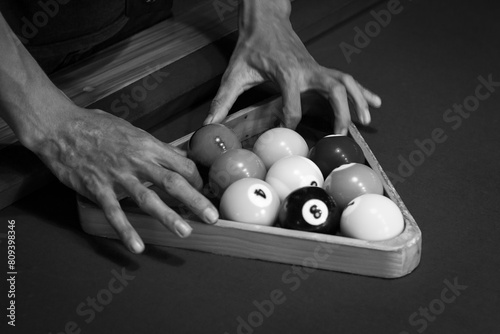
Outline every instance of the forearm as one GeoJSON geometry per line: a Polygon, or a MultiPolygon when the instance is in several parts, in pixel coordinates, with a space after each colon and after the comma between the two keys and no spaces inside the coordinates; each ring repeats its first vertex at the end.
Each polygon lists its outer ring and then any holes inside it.
{"type": "Polygon", "coordinates": [[[1,14],[0,15],[0,59],[0,115],[10,126],[22,144],[30,148],[43,137],[45,137],[50,130],[60,119],[58,111],[72,103],[50,80],[33,58],[16,37],[1,14]]]}

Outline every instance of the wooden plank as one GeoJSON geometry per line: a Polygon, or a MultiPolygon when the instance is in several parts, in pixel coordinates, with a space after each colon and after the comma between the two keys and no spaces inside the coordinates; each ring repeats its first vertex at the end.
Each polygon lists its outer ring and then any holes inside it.
{"type": "MultiPolygon", "coordinates": [[[[208,225],[203,223],[186,209],[157,189],[167,203],[173,207],[189,221],[193,227],[193,235],[186,239],[180,239],[165,229],[161,223],[141,212],[132,202],[125,200],[122,205],[129,219],[146,243],[202,251],[219,254],[293,264],[378,277],[393,278],[401,277],[410,273],[418,266],[421,254],[421,233],[416,223],[365,141],[354,125],[350,125],[349,133],[363,149],[368,165],[374,169],[384,185],[385,194],[395,202],[403,214],[405,222],[405,230],[398,236],[389,240],[376,242],[359,240],[335,235],[329,235],[288,230],[277,227],[247,224],[224,220],[220,220],[216,225],[208,225]],[[314,256],[319,253],[325,256],[314,256]]],[[[252,140],[264,131],[276,125],[281,108],[281,97],[268,102],[247,108],[228,117],[224,123],[235,131],[246,147],[251,147],[252,140]]],[[[79,197],[78,202],[79,212],[82,228],[89,234],[111,238],[117,238],[116,234],[107,222],[101,210],[89,201],[79,197]]],[[[303,96],[303,104],[308,106],[312,113],[320,110],[324,113],[329,111],[315,94],[303,96]]],[[[184,147],[191,137],[191,133],[172,142],[176,147],[184,147]]]]}
{"type": "MultiPolygon", "coordinates": [[[[89,107],[94,103],[150,75],[221,38],[237,31],[237,10],[225,14],[224,21],[220,19],[213,7],[213,1],[205,1],[189,11],[159,23],[96,54],[83,61],[68,67],[52,75],[51,80],[76,104],[83,107],[89,107]]],[[[3,122],[0,129],[0,145],[12,142],[14,140],[12,131],[3,122]]]]}
{"type": "MultiPolygon", "coordinates": [[[[222,20],[213,7],[213,1],[205,1],[191,12],[159,24],[108,49],[83,62],[56,74],[52,78],[67,95],[80,105],[104,110],[126,119],[136,126],[147,130],[168,118],[186,109],[191,108],[214,95],[237,39],[236,24],[236,11],[224,13],[222,20]]],[[[1,148],[9,146],[15,140],[9,128],[0,126],[0,179],[4,181],[0,186],[0,209],[48,183],[52,178],[42,163],[31,164],[34,158],[32,153],[25,150],[16,151],[17,160],[27,167],[20,170],[7,156],[1,148]],[[15,185],[20,183],[25,184],[21,189],[15,185]]],[[[313,1],[297,0],[293,2],[292,23],[296,31],[306,44],[311,39],[378,1],[337,1],[317,0],[313,1]]]]}

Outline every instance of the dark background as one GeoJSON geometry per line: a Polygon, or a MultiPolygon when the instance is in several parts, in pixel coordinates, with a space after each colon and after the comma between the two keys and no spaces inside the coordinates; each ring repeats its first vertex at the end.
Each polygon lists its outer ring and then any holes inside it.
{"type": "MultiPolygon", "coordinates": [[[[269,299],[273,290],[280,290],[283,294],[279,304],[254,328],[239,329],[243,333],[497,333],[500,326],[494,318],[500,312],[498,280],[500,276],[498,210],[500,121],[500,50],[498,9],[488,1],[407,1],[400,1],[401,11],[348,61],[340,49],[342,42],[355,46],[356,27],[362,30],[375,18],[368,10],[306,45],[314,57],[323,65],[338,68],[353,75],[358,81],[382,96],[384,105],[378,110],[372,110],[372,126],[360,130],[386,171],[401,178],[393,179],[396,188],[421,229],[423,236],[421,263],[414,272],[403,278],[389,280],[318,270],[301,279],[298,286],[284,282],[282,276],[292,268],[288,265],[243,259],[149,245],[144,255],[137,256],[129,253],[116,241],[88,236],[80,229],[73,192],[56,183],[0,211],[1,233],[7,233],[6,220],[15,218],[18,273],[16,284],[16,328],[10,332],[29,333],[60,333],[71,320],[85,333],[237,333],[242,320],[256,319],[257,305],[269,299]],[[78,306],[108,287],[115,270],[135,277],[88,323],[77,312],[78,306]],[[480,101],[467,116],[446,121],[450,108],[473,100],[481,76],[498,83],[488,98],[480,101]],[[436,143],[433,150],[410,169],[403,170],[403,161],[414,159],[422,150],[416,142],[429,142],[437,128],[442,129],[444,142],[436,143]],[[461,288],[451,303],[439,302],[454,296],[447,284],[456,282],[461,288]]],[[[172,131],[154,133],[164,139],[179,137],[185,129],[195,126],[184,116],[171,120],[172,131]]],[[[192,111],[191,122],[203,119],[207,104],[192,111]]],[[[7,296],[2,282],[1,307],[5,313],[7,296]]],[[[1,238],[0,250],[6,263],[6,238],[1,238]]],[[[371,9],[378,11],[387,9],[387,1],[371,9]]],[[[2,315],[2,328],[8,320],[2,315]]]]}

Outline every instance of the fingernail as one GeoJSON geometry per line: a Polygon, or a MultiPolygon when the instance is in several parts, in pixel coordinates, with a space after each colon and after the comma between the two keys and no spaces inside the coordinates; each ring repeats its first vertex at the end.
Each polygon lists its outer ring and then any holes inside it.
{"type": "Polygon", "coordinates": [[[212,121],[214,117],[213,115],[209,115],[205,120],[203,123],[203,124],[207,125],[205,124],[210,124],[212,121]]]}
{"type": "Polygon", "coordinates": [[[341,128],[343,129],[338,129],[334,131],[334,134],[344,136],[348,134],[348,129],[346,128],[341,128]]]}
{"type": "Polygon", "coordinates": [[[206,208],[203,213],[204,218],[207,223],[211,224],[215,224],[217,221],[219,217],[218,213],[215,209],[211,208],[206,208]]]}
{"type": "Polygon", "coordinates": [[[141,253],[144,249],[144,245],[141,240],[133,239],[131,242],[130,247],[130,251],[131,251],[136,254],[137,254],[141,253]]]}
{"type": "Polygon", "coordinates": [[[370,114],[368,110],[367,109],[363,115],[363,117],[362,121],[363,125],[367,125],[371,122],[371,118],[370,114]]]}
{"type": "Polygon", "coordinates": [[[174,228],[177,235],[183,238],[187,237],[191,234],[192,230],[192,229],[187,223],[180,221],[176,221],[174,224],[174,228]]]}
{"type": "Polygon", "coordinates": [[[381,106],[381,104],[382,102],[380,97],[375,95],[374,98],[374,102],[377,107],[381,106]]]}

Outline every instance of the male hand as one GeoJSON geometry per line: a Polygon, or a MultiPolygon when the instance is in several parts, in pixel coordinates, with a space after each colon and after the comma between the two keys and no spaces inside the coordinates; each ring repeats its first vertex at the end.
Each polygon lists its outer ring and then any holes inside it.
{"type": "Polygon", "coordinates": [[[348,99],[352,100],[361,124],[369,124],[371,119],[368,106],[378,107],[382,104],[380,98],[359,84],[352,76],[333,69],[326,68],[318,64],[309,53],[292,28],[289,18],[291,7],[289,0],[244,0],[240,13],[239,39],[221,83],[220,88],[213,102],[205,123],[221,122],[225,117],[239,95],[250,88],[266,81],[274,81],[282,91],[284,110],[283,126],[294,129],[301,119],[300,93],[309,90],[315,90],[328,99],[334,112],[334,132],[340,134],[346,134],[351,120],[348,99]]]}
{"type": "Polygon", "coordinates": [[[31,148],[62,182],[101,206],[109,222],[129,250],[135,253],[143,252],[144,243],[128,221],[119,204],[119,199],[129,195],[142,210],[159,220],[164,226],[180,237],[188,237],[193,229],[173,210],[164,203],[155,192],[144,185],[147,181],[152,183],[183,203],[204,221],[211,224],[218,220],[218,212],[211,202],[198,192],[202,187],[202,181],[194,163],[185,157],[185,152],[158,140],[146,132],[121,119],[99,110],[82,109],[75,106],[60,113],[49,132],[31,148]]]}
{"type": "Polygon", "coordinates": [[[140,253],[145,248],[142,240],[128,221],[119,203],[120,198],[130,196],[142,210],[154,217],[179,237],[188,237],[192,230],[186,221],[162,201],[157,194],[145,186],[152,183],[185,205],[205,222],[214,224],[218,219],[218,212],[211,202],[199,193],[202,186],[202,180],[193,162],[187,159],[183,151],[161,142],[146,132],[117,117],[99,110],[91,110],[78,107],[61,92],[50,80],[20,42],[0,13],[0,44],[2,48],[0,55],[0,115],[11,127],[22,144],[39,156],[61,182],[100,205],[111,225],[128,248],[135,253],[140,253]]]}

